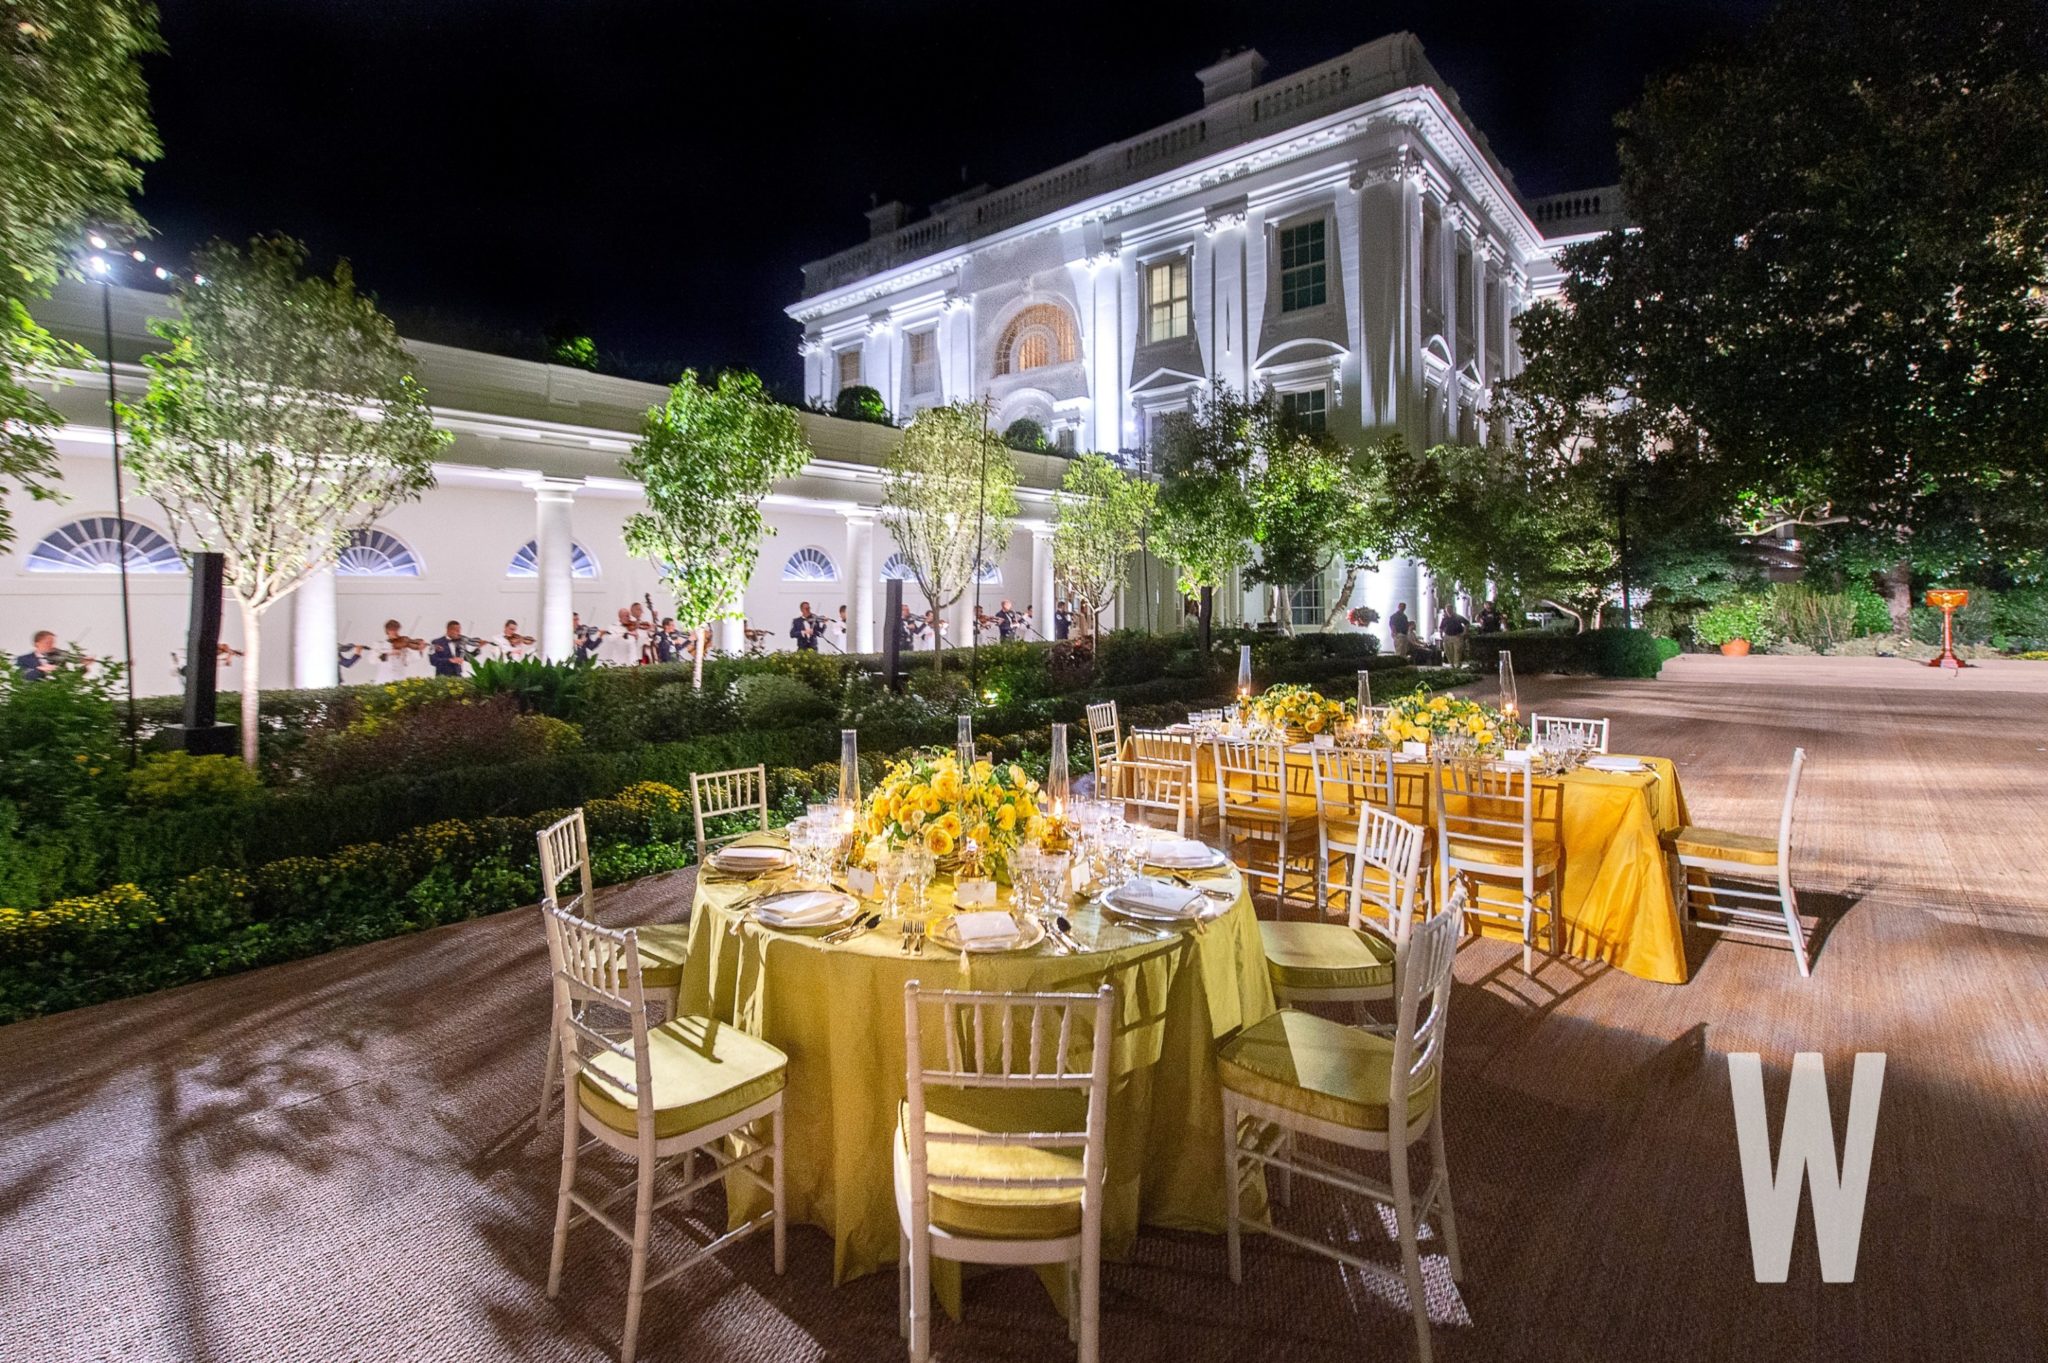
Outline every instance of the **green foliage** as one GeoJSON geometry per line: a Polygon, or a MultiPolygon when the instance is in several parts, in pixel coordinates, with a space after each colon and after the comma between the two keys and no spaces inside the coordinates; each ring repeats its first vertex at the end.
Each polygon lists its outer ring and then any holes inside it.
{"type": "Polygon", "coordinates": [[[522,711],[569,721],[580,721],[589,709],[590,678],[596,669],[588,662],[556,663],[533,659],[481,659],[474,663],[468,685],[478,694],[487,696],[501,694],[512,696],[522,711]]]}
{"type": "Polygon", "coordinates": [[[554,336],[548,343],[548,361],[553,364],[595,372],[599,367],[599,354],[593,338],[587,335],[554,336]]]}
{"type": "Polygon", "coordinates": [[[735,707],[740,723],[749,729],[780,729],[819,722],[833,714],[833,701],[819,691],[790,676],[768,672],[741,678],[735,685],[735,707]]]}
{"type": "Polygon", "coordinates": [[[0,799],[14,801],[23,812],[25,823],[54,827],[88,815],[111,802],[119,790],[123,772],[115,722],[114,686],[119,672],[106,670],[91,676],[81,669],[61,669],[43,680],[27,683],[10,667],[0,673],[0,774],[0,799]]]}
{"type": "Polygon", "coordinates": [[[1090,453],[1070,462],[1054,500],[1053,574],[1058,595],[1087,607],[1086,618],[1092,623],[1121,588],[1126,578],[1130,556],[1140,548],[1158,489],[1150,480],[1124,472],[1103,455],[1090,453]]]}
{"type": "Polygon", "coordinates": [[[1677,640],[1667,636],[1657,635],[1655,639],[1655,645],[1660,661],[1668,661],[1679,656],[1684,650],[1677,640]]]}
{"type": "Polygon", "coordinates": [[[1774,586],[1767,597],[1771,616],[1770,630],[1775,637],[1824,653],[1858,634],[1859,607],[1846,594],[1825,592],[1803,583],[1781,583],[1774,586]]]}
{"type": "Polygon", "coordinates": [[[1029,452],[1044,452],[1047,448],[1048,442],[1043,426],[1032,418],[1019,418],[1004,429],[1002,436],[1003,443],[1013,449],[1029,452]]]}
{"type": "Polygon", "coordinates": [[[1888,604],[1867,582],[1858,581],[1850,583],[1843,594],[1847,599],[1854,614],[1854,633],[1859,636],[1891,633],[1892,621],[1888,604]]]}
{"type": "MultiPolygon", "coordinates": [[[[1676,654],[1676,644],[1644,630],[1629,628],[1604,628],[1572,633],[1538,630],[1468,636],[1473,665],[1482,675],[1497,671],[1499,651],[1511,650],[1517,675],[1553,673],[1623,678],[1656,678],[1664,660],[1676,654]]],[[[1375,692],[1384,689],[1375,673],[1375,692]]]]}
{"type": "Polygon", "coordinates": [[[893,424],[890,413],[879,391],[868,385],[850,385],[840,390],[833,404],[833,414],[845,419],[885,425],[893,424]]]}
{"type": "Polygon", "coordinates": [[[127,794],[131,804],[158,808],[233,804],[254,798],[262,788],[256,776],[243,764],[225,756],[207,755],[197,756],[178,750],[145,754],[127,777],[127,794]]]}
{"type": "Polygon", "coordinates": [[[979,562],[999,562],[1008,547],[1018,507],[1016,496],[1017,468],[1009,450],[989,434],[985,403],[957,402],[920,411],[913,419],[886,465],[884,521],[928,606],[942,612],[957,602],[972,581],[979,562]]]}
{"type": "Polygon", "coordinates": [[[1701,612],[1693,621],[1694,633],[1703,644],[1716,647],[1740,639],[1747,640],[1754,649],[1766,649],[1777,641],[1773,621],[1774,615],[1767,599],[1761,596],[1746,596],[1731,599],[1701,612]]]}
{"type": "Polygon", "coordinates": [[[648,509],[630,516],[623,530],[628,550],[653,562],[674,599],[674,618],[686,633],[737,614],[766,528],[759,506],[776,481],[798,473],[810,459],[810,447],[794,411],[772,400],[753,373],[726,371],[709,386],[685,369],[662,406],[647,411],[638,441],[622,464],[623,473],[642,482],[648,509]]]}
{"type": "Polygon", "coordinates": [[[1158,552],[1178,566],[1178,587],[1186,595],[1225,585],[1232,574],[1252,561],[1256,522],[1246,491],[1267,422],[1260,404],[1249,402],[1219,384],[1203,396],[1192,411],[1172,414],[1162,421],[1151,452],[1161,482],[1152,538],[1158,552]]]}

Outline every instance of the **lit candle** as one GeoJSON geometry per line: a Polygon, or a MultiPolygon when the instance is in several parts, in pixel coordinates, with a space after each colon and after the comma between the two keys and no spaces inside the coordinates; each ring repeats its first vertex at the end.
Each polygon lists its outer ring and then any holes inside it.
{"type": "Polygon", "coordinates": [[[1057,722],[1051,725],[1051,749],[1045,786],[1049,815],[1056,825],[1062,820],[1071,794],[1071,782],[1068,755],[1068,724],[1057,722]]]}

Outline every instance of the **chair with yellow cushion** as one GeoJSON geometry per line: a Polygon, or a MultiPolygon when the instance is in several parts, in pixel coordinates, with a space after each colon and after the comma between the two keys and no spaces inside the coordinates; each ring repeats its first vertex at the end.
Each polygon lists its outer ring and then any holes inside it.
{"type": "MultiPolygon", "coordinates": [[[[1396,955],[1397,1013],[1391,1038],[1295,1009],[1283,1009],[1236,1034],[1218,1049],[1218,1073],[1223,1090],[1228,1263],[1233,1282],[1242,1282],[1241,1198],[1247,1180],[1269,1165],[1279,1170],[1283,1203],[1295,1174],[1393,1207],[1421,1359],[1432,1358],[1429,1319],[1420,1261],[1420,1225],[1436,1210],[1453,1280],[1463,1276],[1442,1134],[1443,1046],[1464,891],[1462,881],[1442,911],[1417,926],[1396,955]],[[1387,1156],[1391,1175],[1387,1183],[1296,1148],[1301,1137],[1387,1156]],[[1411,1147],[1427,1137],[1430,1143],[1430,1173],[1419,1189],[1410,1167],[1411,1147]]],[[[1370,1260],[1285,1228],[1276,1217],[1268,1232],[1282,1240],[1361,1269],[1375,1268],[1370,1260]]]]}
{"type": "Polygon", "coordinates": [[[1002,1265],[1067,1265],[1073,1308],[1071,1328],[1081,1363],[1098,1363],[1101,1229],[1114,988],[1106,984],[1094,993],[1006,993],[927,989],[914,979],[906,985],[906,1092],[894,1143],[894,1179],[900,1231],[899,1320],[913,1363],[929,1358],[932,1299],[931,1259],[1002,1265]]]}
{"type": "Polygon", "coordinates": [[[1320,878],[1312,864],[1319,845],[1316,798],[1307,766],[1293,764],[1304,779],[1298,787],[1291,782],[1285,739],[1217,737],[1211,741],[1221,847],[1251,881],[1268,883],[1282,913],[1288,901],[1291,869],[1293,884],[1308,887],[1304,902],[1313,903],[1320,898],[1320,878]]]}
{"type": "Polygon", "coordinates": [[[569,1230],[587,1220],[597,1223],[628,1244],[631,1258],[621,1363],[633,1363],[644,1293],[722,1247],[765,1227],[772,1227],[774,1271],[784,1271],[785,1244],[782,1104],[788,1060],[778,1049],[724,1022],[697,1016],[676,1017],[655,1028],[648,1023],[642,949],[633,930],[609,931],[551,906],[543,914],[557,986],[554,1017],[566,1094],[560,1178],[547,1295],[558,1296],[569,1230]],[[703,1245],[682,1262],[650,1278],[647,1267],[654,1212],[731,1177],[748,1179],[770,1195],[771,1208],[703,1245]],[[586,1195],[574,1186],[579,1156],[601,1145],[636,1160],[635,1180],[603,1195],[586,1195]],[[681,1163],[681,1182],[656,1202],[655,1179],[681,1163]],[[635,1211],[629,1228],[613,1209],[630,1192],[635,1211]],[[624,1026],[604,1023],[605,1015],[623,1014],[624,1026]],[[697,1158],[709,1160],[709,1173],[696,1174],[697,1158]]]}
{"type": "Polygon", "coordinates": [[[1679,867],[1687,920],[1706,929],[1770,940],[1787,940],[1793,949],[1800,976],[1811,977],[1807,941],[1789,871],[1793,810],[1806,756],[1804,749],[1795,747],[1775,841],[1769,837],[1687,826],[1669,836],[1679,867]],[[1758,884],[1771,885],[1770,889],[1752,888],[1758,884]],[[1728,885],[1730,879],[1744,884],[1728,885]]]}
{"type": "MultiPolygon", "coordinates": [[[[1359,810],[1368,804],[1390,813],[1396,810],[1395,767],[1391,750],[1347,746],[1312,749],[1309,755],[1312,766],[1321,854],[1317,872],[1325,885],[1338,881],[1338,863],[1349,857],[1360,826],[1359,810]]],[[[1327,893],[1319,896],[1319,907],[1327,908],[1327,893]]]]}
{"type": "Polygon", "coordinates": [[[1557,904],[1563,854],[1556,838],[1538,836],[1535,822],[1536,788],[1530,764],[1433,755],[1431,781],[1434,793],[1439,871],[1444,884],[1468,876],[1474,887],[1465,911],[1466,917],[1519,930],[1525,974],[1532,974],[1535,930],[1539,918],[1546,925],[1552,955],[1562,950],[1561,915],[1557,904]]]}
{"type": "Polygon", "coordinates": [[[1412,927],[1420,878],[1424,829],[1372,805],[1359,806],[1348,856],[1351,872],[1339,891],[1348,899],[1346,922],[1262,921],[1259,926],[1275,995],[1281,1003],[1373,1003],[1393,998],[1395,958],[1412,927]]]}
{"type": "Polygon", "coordinates": [[[765,763],[753,767],[692,774],[692,799],[697,858],[700,867],[705,866],[713,852],[754,832],[765,832],[768,828],[768,787],[765,763]],[[707,821],[727,817],[747,817],[755,827],[730,829],[722,834],[707,834],[707,821]]]}
{"type": "Polygon", "coordinates": [[[1110,700],[1086,705],[1086,717],[1089,735],[1092,769],[1097,775],[1097,790],[1115,789],[1115,769],[1118,762],[1122,739],[1117,701],[1110,700]]]}
{"type": "MultiPolygon", "coordinates": [[[[542,903],[592,921],[594,891],[584,813],[581,808],[537,833],[542,903]],[[564,898],[561,893],[563,880],[573,873],[577,876],[576,892],[564,898]]],[[[637,932],[644,983],[650,992],[662,997],[670,1017],[674,1014],[687,952],[689,928],[687,923],[642,926],[637,932]]],[[[550,1027],[538,1121],[544,1134],[556,1081],[559,1037],[550,1027]]]]}

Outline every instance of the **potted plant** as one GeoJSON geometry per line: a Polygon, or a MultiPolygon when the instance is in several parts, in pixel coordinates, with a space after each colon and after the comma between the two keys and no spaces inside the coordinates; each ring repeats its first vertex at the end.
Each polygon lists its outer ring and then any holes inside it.
{"type": "Polygon", "coordinates": [[[1715,646],[1726,656],[1745,656],[1754,648],[1767,648],[1772,641],[1767,604],[1762,598],[1734,598],[1701,612],[1694,620],[1694,632],[1701,642],[1715,646]]]}

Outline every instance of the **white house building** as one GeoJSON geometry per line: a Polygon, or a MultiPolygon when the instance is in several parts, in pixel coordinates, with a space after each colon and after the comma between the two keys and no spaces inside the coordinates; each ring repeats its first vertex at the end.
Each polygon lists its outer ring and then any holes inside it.
{"type": "MultiPolygon", "coordinates": [[[[337,645],[381,641],[383,621],[397,618],[410,636],[433,637],[455,618],[473,635],[496,638],[511,618],[551,656],[569,655],[571,613],[612,626],[619,608],[650,596],[658,613],[670,609],[653,565],[626,552],[623,522],[643,504],[641,487],[619,471],[646,412],[667,396],[662,386],[426,343],[408,342],[438,423],[456,437],[436,463],[437,485],[417,502],[396,508],[374,526],[358,527],[336,570],[319,575],[264,617],[263,685],[314,686],[373,679],[373,660],[340,670],[337,645]]],[[[17,489],[6,500],[15,538],[0,554],[0,646],[9,659],[30,649],[33,632],[46,628],[97,657],[122,657],[119,531],[105,369],[64,372],[48,389],[65,423],[54,435],[60,458],[60,500],[37,501],[17,489]]],[[[769,647],[792,648],[788,626],[804,599],[822,616],[848,606],[851,650],[878,652],[886,579],[904,574],[881,516],[883,464],[898,435],[891,428],[802,413],[815,456],[801,474],[778,485],[764,507],[769,528],[744,599],[747,622],[770,631],[769,647]]],[[[166,694],[181,686],[172,659],[186,639],[190,580],[162,507],[139,495],[131,479],[125,488],[133,660],[139,694],[166,694]]],[[[983,576],[982,601],[990,612],[1004,596],[1051,615],[1051,500],[1065,464],[1057,457],[1019,453],[1021,515],[1008,550],[983,576]]],[[[114,380],[123,401],[139,401],[148,377],[138,358],[156,344],[145,323],[171,306],[165,294],[112,286],[114,380]]],[[[48,328],[100,355],[105,350],[101,285],[69,283],[35,311],[48,328]]],[[[951,611],[951,642],[968,642],[972,595],[951,611]]],[[[720,625],[719,647],[743,648],[742,623],[720,625]]],[[[229,605],[222,640],[241,646],[240,620],[229,605]]],[[[221,673],[224,688],[241,682],[232,662],[221,673]]],[[[913,581],[904,598],[922,611],[913,581]]]]}
{"type": "MultiPolygon", "coordinates": [[[[1525,201],[1412,35],[1398,33],[1283,78],[1268,79],[1259,53],[1245,50],[1199,72],[1201,109],[1005,188],[974,187],[914,218],[901,202],[872,209],[869,241],[805,267],[803,297],[787,311],[802,327],[807,396],[828,402],[849,385],[873,386],[900,418],[933,403],[985,396],[995,403],[997,428],[1029,417],[1061,448],[1141,452],[1162,415],[1188,407],[1211,381],[1246,392],[1270,385],[1295,412],[1346,437],[1397,430],[1414,446],[1484,437],[1489,387],[1520,368],[1509,320],[1559,283],[1558,250],[1621,221],[1616,189],[1525,201]]],[[[1414,563],[1399,561],[1367,577],[1354,600],[1387,615],[1398,599],[1434,618],[1432,586],[1414,563]]],[[[1292,592],[1295,624],[1320,624],[1337,571],[1330,582],[1303,583],[1292,592]]],[[[1236,602],[1246,619],[1262,618],[1262,602],[1236,602]]]]}

